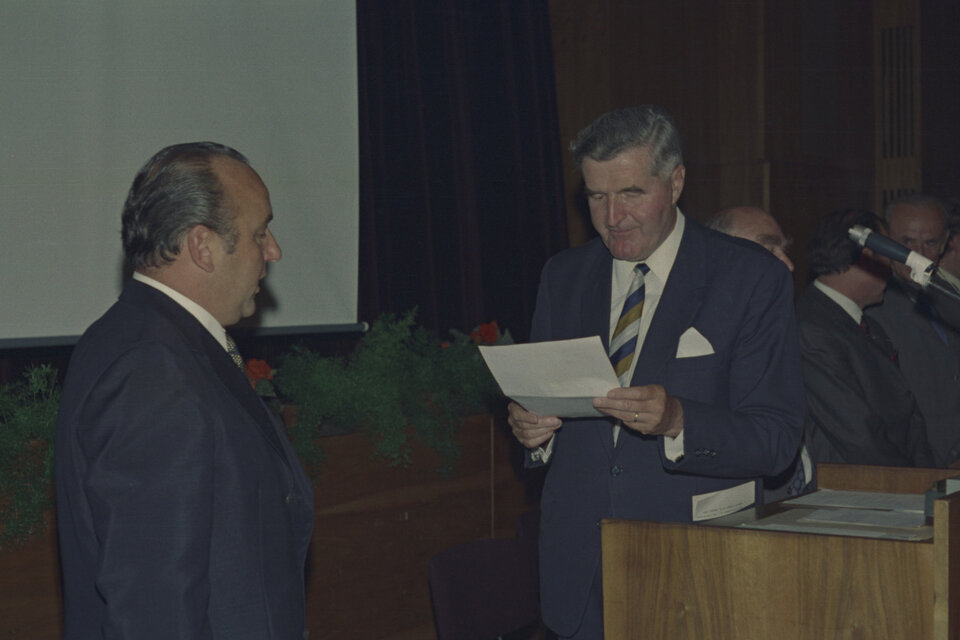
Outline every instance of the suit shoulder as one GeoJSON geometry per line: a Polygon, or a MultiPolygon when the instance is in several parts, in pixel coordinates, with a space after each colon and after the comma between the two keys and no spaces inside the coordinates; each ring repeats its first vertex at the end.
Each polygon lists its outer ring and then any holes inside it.
{"type": "Polygon", "coordinates": [[[785,266],[769,251],[757,243],[744,239],[727,235],[695,223],[690,230],[696,236],[700,237],[705,251],[711,261],[720,260],[724,262],[713,262],[719,264],[735,265],[758,269],[770,269],[778,264],[782,267],[784,272],[789,273],[785,266]]]}
{"type": "Polygon", "coordinates": [[[609,257],[609,253],[599,238],[594,238],[584,244],[566,249],[550,257],[546,263],[544,269],[555,270],[576,267],[581,267],[583,264],[601,259],[605,257],[609,257]]]}
{"type": "Polygon", "coordinates": [[[798,328],[802,344],[808,347],[814,345],[845,345],[849,343],[850,333],[859,330],[852,318],[838,305],[817,289],[811,283],[800,295],[796,304],[796,311],[798,328]]]}

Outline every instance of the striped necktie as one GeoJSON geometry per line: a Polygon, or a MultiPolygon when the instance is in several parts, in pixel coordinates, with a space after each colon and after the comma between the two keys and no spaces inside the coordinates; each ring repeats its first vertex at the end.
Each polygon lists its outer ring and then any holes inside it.
{"type": "Polygon", "coordinates": [[[245,364],[237,346],[237,345],[231,336],[227,332],[226,337],[227,352],[233,361],[240,370],[245,373],[246,369],[245,364]]]}
{"type": "Polygon", "coordinates": [[[636,348],[645,294],[644,276],[649,272],[649,267],[644,263],[640,263],[635,267],[633,279],[620,316],[611,338],[609,350],[611,362],[622,386],[627,387],[630,382],[630,370],[636,348]]]}

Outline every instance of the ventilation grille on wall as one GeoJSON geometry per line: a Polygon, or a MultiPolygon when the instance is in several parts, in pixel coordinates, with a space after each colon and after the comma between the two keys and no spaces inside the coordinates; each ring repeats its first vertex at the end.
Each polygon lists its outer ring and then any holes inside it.
{"type": "Polygon", "coordinates": [[[878,54],[876,61],[877,107],[876,132],[876,177],[875,194],[877,211],[881,211],[886,204],[904,194],[921,190],[920,153],[919,51],[919,29],[911,23],[891,26],[877,25],[875,29],[878,54]]]}

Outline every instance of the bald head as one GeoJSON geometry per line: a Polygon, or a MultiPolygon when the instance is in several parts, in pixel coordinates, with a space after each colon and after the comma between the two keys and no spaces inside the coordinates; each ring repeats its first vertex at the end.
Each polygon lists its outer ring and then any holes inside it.
{"type": "Polygon", "coordinates": [[[771,215],[759,207],[747,206],[737,206],[723,209],[712,217],[707,223],[708,227],[729,235],[749,240],[761,245],[772,253],[786,265],[792,273],[794,265],[786,253],[788,243],[780,226],[771,215]]]}

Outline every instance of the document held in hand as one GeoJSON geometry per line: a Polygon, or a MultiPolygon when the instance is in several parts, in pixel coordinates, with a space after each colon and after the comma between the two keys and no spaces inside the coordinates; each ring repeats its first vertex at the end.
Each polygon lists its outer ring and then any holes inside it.
{"type": "Polygon", "coordinates": [[[482,356],[504,394],[528,410],[542,416],[557,416],[562,418],[591,417],[603,415],[592,406],[592,398],[604,396],[620,384],[599,336],[575,339],[524,344],[479,347],[482,356]]]}

